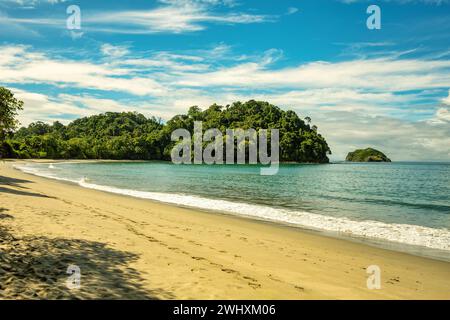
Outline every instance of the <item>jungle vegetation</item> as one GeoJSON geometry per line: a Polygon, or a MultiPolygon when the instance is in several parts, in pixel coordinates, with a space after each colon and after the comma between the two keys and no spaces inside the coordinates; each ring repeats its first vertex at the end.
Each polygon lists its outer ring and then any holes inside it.
{"type": "Polygon", "coordinates": [[[79,159],[118,159],[141,160],[170,160],[170,153],[175,142],[171,141],[171,134],[175,129],[184,128],[193,133],[194,121],[202,121],[203,129],[217,128],[224,134],[226,129],[279,129],[280,147],[280,161],[290,162],[329,163],[328,155],[332,153],[325,139],[318,131],[318,127],[312,125],[309,116],[302,119],[293,111],[285,111],[267,102],[251,100],[243,103],[239,102],[224,106],[214,104],[205,110],[195,106],[189,108],[187,113],[178,115],[166,122],[154,117],[148,117],[136,112],[110,112],[77,119],[65,125],[58,121],[49,124],[39,121],[30,124],[17,130],[16,112],[22,108],[23,103],[13,98],[8,89],[0,88],[0,146],[3,157],[20,158],[79,159]]]}

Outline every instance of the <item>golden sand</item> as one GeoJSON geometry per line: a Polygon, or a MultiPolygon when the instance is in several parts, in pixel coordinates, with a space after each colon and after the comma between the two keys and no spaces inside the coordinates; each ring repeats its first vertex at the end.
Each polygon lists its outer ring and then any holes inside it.
{"type": "Polygon", "coordinates": [[[2,162],[0,166],[0,298],[49,298],[228,299],[450,299],[450,263],[428,259],[351,242],[293,228],[214,213],[208,213],[82,188],[78,186],[29,175],[12,168],[13,162],[2,162]],[[381,269],[381,289],[368,290],[366,283],[367,277],[366,268],[370,265],[378,265],[381,269]],[[71,290],[66,286],[67,268],[71,263],[81,268],[81,288],[71,290]]]}

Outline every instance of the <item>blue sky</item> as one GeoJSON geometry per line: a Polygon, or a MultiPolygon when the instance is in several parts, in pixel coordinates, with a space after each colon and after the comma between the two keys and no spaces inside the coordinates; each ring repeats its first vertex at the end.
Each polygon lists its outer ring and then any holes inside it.
{"type": "Polygon", "coordinates": [[[12,89],[25,103],[25,109],[19,118],[24,125],[37,120],[48,122],[59,120],[66,123],[75,118],[107,111],[135,111],[168,119],[194,105],[204,108],[215,102],[224,105],[234,101],[251,99],[266,100],[285,109],[293,109],[302,117],[309,116],[327,139],[333,152],[332,159],[343,159],[347,152],[355,148],[371,146],[383,150],[394,160],[450,160],[450,2],[445,0],[392,0],[388,1],[338,0],[247,1],[227,0],[95,1],[28,0],[0,0],[0,84],[12,89]],[[368,30],[366,8],[375,3],[381,8],[381,30],[368,30]],[[75,3],[81,10],[81,30],[68,30],[66,9],[75,3]]]}

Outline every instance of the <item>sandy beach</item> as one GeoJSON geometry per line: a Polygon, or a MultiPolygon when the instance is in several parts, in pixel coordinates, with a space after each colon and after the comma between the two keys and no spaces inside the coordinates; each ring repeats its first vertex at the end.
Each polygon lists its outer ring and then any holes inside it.
{"type": "Polygon", "coordinates": [[[25,174],[13,168],[14,161],[0,162],[0,299],[57,299],[62,298],[101,299],[107,298],[120,299],[450,299],[450,263],[377,248],[354,242],[328,237],[294,228],[236,217],[176,207],[150,201],[85,189],[75,185],[25,174]],[[381,289],[368,290],[366,267],[377,264],[381,270],[381,289]],[[77,289],[66,288],[67,268],[72,264],[79,266],[81,271],[81,287],[77,289]]]}

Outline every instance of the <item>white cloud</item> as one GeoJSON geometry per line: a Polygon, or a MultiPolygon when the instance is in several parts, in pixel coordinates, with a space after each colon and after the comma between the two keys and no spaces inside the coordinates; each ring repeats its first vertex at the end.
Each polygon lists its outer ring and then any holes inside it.
{"type": "Polygon", "coordinates": [[[441,88],[450,87],[450,60],[423,60],[405,59],[401,60],[381,59],[369,59],[331,63],[325,62],[315,62],[277,70],[267,69],[263,63],[252,62],[224,68],[204,74],[185,74],[179,81],[180,85],[197,87],[210,86],[236,86],[257,87],[261,86],[270,87],[313,88],[335,87],[346,88],[362,88],[374,90],[402,91],[429,88],[441,88]]]}
{"type": "Polygon", "coordinates": [[[64,123],[70,122],[68,120],[64,120],[65,116],[70,115],[74,116],[74,117],[90,115],[86,110],[74,104],[65,102],[55,98],[50,97],[44,94],[12,88],[11,89],[17,98],[24,101],[25,109],[19,113],[19,120],[21,125],[25,126],[32,122],[40,121],[47,122],[52,122],[56,120],[59,120],[64,123]]]}
{"type": "Polygon", "coordinates": [[[166,89],[156,81],[151,78],[131,75],[129,69],[113,67],[107,64],[96,63],[64,59],[52,58],[43,53],[30,50],[30,48],[23,46],[2,46],[0,52],[0,73],[2,76],[2,82],[14,84],[17,83],[40,83],[51,84],[59,86],[73,86],[77,87],[110,91],[116,91],[127,92],[136,95],[161,95],[166,93],[166,89]]]}
{"type": "Polygon", "coordinates": [[[51,5],[65,2],[68,0],[0,0],[0,4],[3,3],[3,4],[12,5],[24,8],[33,8],[41,4],[51,4],[51,5]]]}
{"type": "Polygon", "coordinates": [[[450,108],[448,107],[442,107],[437,110],[436,115],[437,120],[438,120],[441,122],[445,122],[449,123],[450,121],[450,108]]]}
{"type": "Polygon", "coordinates": [[[206,28],[206,23],[229,24],[240,24],[259,23],[273,20],[273,18],[266,15],[252,14],[240,12],[227,12],[215,13],[214,7],[218,5],[225,5],[220,1],[164,1],[165,5],[148,10],[122,11],[99,13],[92,15],[86,15],[82,22],[87,23],[89,30],[103,32],[129,33],[130,34],[153,33],[163,32],[180,33],[198,31],[206,28]]]}
{"type": "Polygon", "coordinates": [[[128,47],[126,46],[117,46],[105,43],[101,47],[101,52],[105,55],[114,58],[119,58],[129,53],[128,47]]]}
{"type": "MultiPolygon", "coordinates": [[[[208,24],[223,24],[227,25],[261,23],[274,21],[276,17],[262,14],[258,14],[235,11],[234,6],[232,1],[221,1],[177,0],[175,1],[158,1],[163,5],[159,5],[151,9],[131,10],[125,11],[83,11],[82,17],[83,29],[88,32],[99,32],[129,34],[172,33],[182,33],[198,31],[206,29],[208,24]],[[222,7],[226,10],[217,10],[216,7],[222,7]]],[[[2,20],[9,23],[39,25],[54,27],[60,27],[65,25],[65,19],[59,18],[22,18],[6,17],[2,20]]],[[[36,5],[38,1],[26,1],[31,5],[36,5]]]]}
{"type": "Polygon", "coordinates": [[[448,95],[446,98],[444,98],[441,100],[442,102],[443,103],[449,106],[450,106],[450,89],[448,95]]]}
{"type": "Polygon", "coordinates": [[[19,113],[19,120],[22,126],[26,126],[32,122],[41,121],[50,123],[57,120],[63,123],[68,123],[73,119],[97,114],[107,112],[130,112],[138,110],[148,116],[153,115],[153,107],[140,103],[122,103],[112,99],[98,97],[84,94],[78,95],[64,94],[60,94],[54,97],[39,93],[19,89],[15,88],[11,88],[16,97],[24,102],[25,109],[19,113]]]}
{"type": "Polygon", "coordinates": [[[298,8],[294,7],[289,7],[286,14],[289,15],[291,15],[296,13],[300,10],[298,8]]]}
{"type": "Polygon", "coordinates": [[[430,119],[429,122],[433,124],[445,124],[449,126],[450,128],[450,89],[447,97],[442,99],[441,102],[442,102],[442,106],[438,109],[436,111],[434,118],[430,119]]]}
{"type": "Polygon", "coordinates": [[[256,94],[259,100],[271,101],[272,103],[288,107],[297,108],[301,108],[302,112],[309,111],[316,112],[320,110],[325,111],[329,110],[354,112],[352,111],[363,111],[367,114],[374,115],[380,115],[385,114],[389,111],[396,110],[393,106],[395,104],[403,104],[413,100],[416,96],[406,95],[398,95],[388,92],[374,93],[376,92],[365,92],[360,90],[354,89],[324,88],[326,89],[317,89],[297,90],[286,92],[280,92],[269,94],[256,94]]]}
{"type": "Polygon", "coordinates": [[[148,53],[140,56],[134,56],[132,55],[121,57],[121,59],[112,60],[110,64],[117,66],[125,67],[131,70],[150,72],[160,71],[164,74],[160,76],[166,79],[169,74],[174,73],[192,71],[190,72],[206,71],[210,68],[210,64],[205,60],[209,59],[205,56],[191,55],[170,53],[170,52],[161,51],[159,52],[148,53]]]}
{"type": "Polygon", "coordinates": [[[363,113],[354,112],[350,113],[344,112],[331,112],[318,115],[313,119],[314,123],[318,124],[320,130],[326,138],[334,153],[333,159],[344,159],[347,153],[357,148],[373,147],[378,148],[384,152],[393,160],[399,161],[404,160],[441,160],[448,161],[450,158],[450,126],[447,124],[434,124],[424,121],[414,122],[404,121],[387,117],[374,117],[368,116],[363,113]]]}

